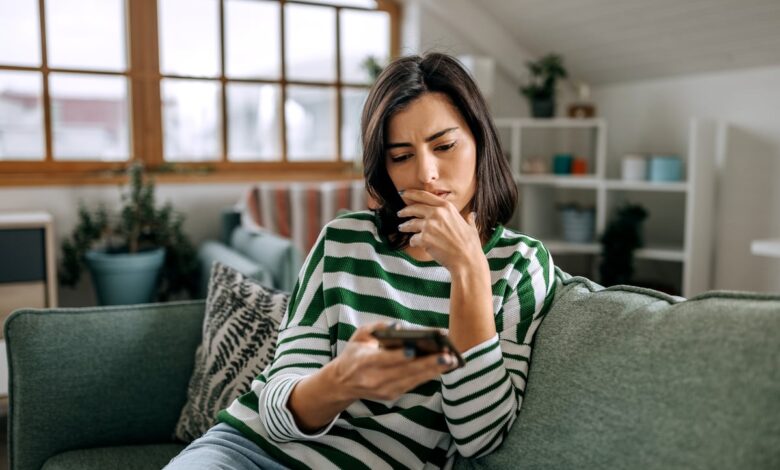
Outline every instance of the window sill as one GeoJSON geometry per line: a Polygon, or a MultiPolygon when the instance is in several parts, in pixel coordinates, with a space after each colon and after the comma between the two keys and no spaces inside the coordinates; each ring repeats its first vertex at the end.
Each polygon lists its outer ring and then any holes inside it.
{"type": "MultiPolygon", "coordinates": [[[[147,173],[159,184],[208,184],[271,181],[311,181],[356,180],[363,178],[363,172],[350,166],[345,168],[305,168],[229,170],[225,169],[210,171],[191,170],[171,172],[153,172],[147,173]]],[[[46,173],[42,172],[34,173],[12,173],[0,174],[0,187],[62,186],[103,185],[117,185],[126,183],[127,177],[123,174],[107,171],[71,173],[64,172],[46,173]]]]}

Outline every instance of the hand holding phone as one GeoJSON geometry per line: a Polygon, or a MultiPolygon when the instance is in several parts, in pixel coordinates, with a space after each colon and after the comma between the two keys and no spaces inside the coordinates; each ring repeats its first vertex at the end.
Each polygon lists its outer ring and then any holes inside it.
{"type": "Polygon", "coordinates": [[[422,356],[447,352],[456,358],[459,367],[465,366],[465,361],[446,335],[437,329],[410,329],[389,328],[372,331],[372,334],[379,342],[384,349],[412,348],[417,356],[422,356]]]}

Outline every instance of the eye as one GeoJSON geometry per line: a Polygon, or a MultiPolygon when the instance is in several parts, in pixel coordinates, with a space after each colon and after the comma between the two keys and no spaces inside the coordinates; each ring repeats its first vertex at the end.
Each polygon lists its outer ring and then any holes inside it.
{"type": "Polygon", "coordinates": [[[439,146],[435,148],[435,150],[440,151],[447,151],[453,148],[457,143],[457,141],[456,141],[451,142],[451,143],[439,146]]]}
{"type": "Polygon", "coordinates": [[[410,154],[402,154],[402,155],[391,157],[391,161],[394,162],[401,162],[407,159],[412,155],[410,154]]]}

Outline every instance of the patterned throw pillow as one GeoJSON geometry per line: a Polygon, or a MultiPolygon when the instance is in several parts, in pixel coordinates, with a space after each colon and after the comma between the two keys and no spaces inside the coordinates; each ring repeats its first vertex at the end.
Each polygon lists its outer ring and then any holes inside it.
{"type": "Polygon", "coordinates": [[[289,293],[268,288],[217,261],[213,266],[209,284],[203,328],[202,342],[196,350],[194,370],[188,387],[187,398],[175,430],[175,438],[185,442],[190,442],[199,437],[215,424],[217,413],[250,388],[251,383],[274,358],[279,324],[287,308],[289,293]]]}

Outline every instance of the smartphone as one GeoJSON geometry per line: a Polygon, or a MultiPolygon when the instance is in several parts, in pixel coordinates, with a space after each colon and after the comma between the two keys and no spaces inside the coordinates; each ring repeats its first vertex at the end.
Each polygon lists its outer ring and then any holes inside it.
{"type": "Polygon", "coordinates": [[[372,334],[379,342],[382,347],[388,349],[413,348],[418,356],[441,353],[447,351],[456,358],[459,367],[465,366],[465,361],[446,335],[437,329],[390,329],[375,330],[372,334]]]}

